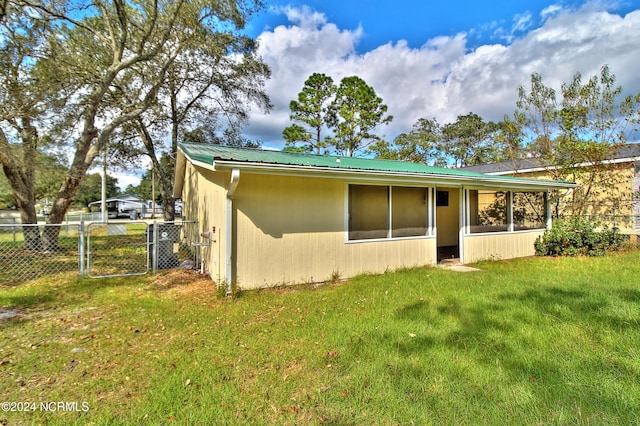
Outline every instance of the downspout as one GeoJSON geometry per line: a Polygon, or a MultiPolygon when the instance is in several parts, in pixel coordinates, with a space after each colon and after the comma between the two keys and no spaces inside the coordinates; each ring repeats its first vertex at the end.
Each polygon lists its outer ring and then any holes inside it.
{"type": "Polygon", "coordinates": [[[232,254],[234,245],[233,240],[233,197],[239,182],[240,176],[240,169],[234,168],[231,172],[230,181],[227,190],[225,212],[225,278],[227,287],[225,292],[228,297],[232,292],[233,272],[233,258],[232,254]]]}

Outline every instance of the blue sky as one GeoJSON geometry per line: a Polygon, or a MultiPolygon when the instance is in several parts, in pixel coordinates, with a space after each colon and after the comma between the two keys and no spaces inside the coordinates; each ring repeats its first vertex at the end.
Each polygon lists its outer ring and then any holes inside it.
{"type": "MultiPolygon", "coordinates": [[[[357,48],[358,52],[363,53],[391,41],[406,40],[410,47],[418,48],[431,38],[444,35],[453,35],[460,32],[469,33],[470,48],[484,43],[505,42],[505,38],[522,35],[532,27],[540,23],[541,12],[549,7],[561,4],[565,7],[575,7],[583,2],[559,2],[553,3],[548,0],[515,1],[511,0],[475,1],[437,1],[403,0],[388,1],[372,0],[351,1],[347,0],[294,0],[292,1],[269,1],[266,13],[262,13],[251,22],[251,35],[258,36],[262,31],[272,29],[280,25],[287,25],[288,21],[285,15],[279,12],[286,7],[300,8],[305,7],[324,13],[329,21],[344,29],[363,28],[364,34],[357,48]]],[[[632,1],[625,5],[615,7],[620,11],[629,11],[632,7],[632,1]]]]}
{"type": "Polygon", "coordinates": [[[625,91],[640,93],[640,0],[621,0],[617,2],[602,0],[534,0],[528,1],[498,0],[490,2],[467,1],[433,2],[427,1],[267,0],[267,8],[250,22],[248,32],[260,42],[260,55],[271,68],[272,76],[265,86],[275,108],[268,115],[254,110],[244,135],[276,149],[282,146],[281,130],[290,124],[288,103],[296,97],[308,76],[315,72],[329,74],[337,84],[344,76],[357,75],[364,79],[386,103],[394,119],[391,124],[378,129],[377,133],[391,141],[400,133],[409,131],[419,118],[435,118],[442,124],[455,121],[458,116],[473,112],[488,120],[498,120],[513,112],[519,86],[527,86],[533,72],[542,75],[544,84],[558,89],[579,71],[585,79],[598,74],[602,65],[608,65],[625,91]]]}

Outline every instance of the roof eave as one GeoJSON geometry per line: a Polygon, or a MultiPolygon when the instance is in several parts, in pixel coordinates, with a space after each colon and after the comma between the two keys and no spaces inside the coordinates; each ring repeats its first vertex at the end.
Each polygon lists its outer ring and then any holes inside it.
{"type": "Polygon", "coordinates": [[[286,165],[214,159],[213,164],[204,163],[197,161],[193,161],[194,165],[199,165],[212,170],[228,170],[236,168],[249,173],[265,173],[292,176],[346,178],[354,181],[410,183],[415,184],[436,184],[440,186],[461,186],[466,185],[481,188],[502,188],[530,190],[567,189],[579,186],[568,182],[523,180],[511,177],[504,179],[493,177],[487,179],[480,176],[460,176],[445,174],[432,174],[358,169],[334,168],[310,166],[286,165]]]}
{"type": "MultiPolygon", "coordinates": [[[[507,175],[552,171],[560,169],[560,166],[541,166],[537,167],[533,167],[517,169],[501,170],[485,172],[485,174],[494,176],[503,175],[507,175]]],[[[633,157],[626,157],[615,159],[602,161],[601,164],[611,165],[611,164],[634,163],[640,161],[640,156],[633,157]]],[[[598,165],[591,162],[584,162],[573,165],[572,167],[594,167],[598,165]]]]}

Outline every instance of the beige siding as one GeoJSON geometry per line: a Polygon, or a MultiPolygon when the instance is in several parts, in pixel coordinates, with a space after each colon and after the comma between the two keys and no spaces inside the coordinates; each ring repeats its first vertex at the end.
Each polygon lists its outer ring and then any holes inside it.
{"type": "MultiPolygon", "coordinates": [[[[623,232],[629,232],[635,227],[633,215],[634,209],[637,204],[631,201],[634,197],[634,193],[640,189],[634,185],[634,177],[635,171],[633,162],[608,165],[601,165],[607,172],[594,172],[592,168],[586,167],[579,169],[574,181],[581,186],[569,195],[561,198],[558,207],[558,211],[553,213],[566,215],[581,214],[591,217],[602,224],[610,227],[614,226],[613,216],[617,215],[615,225],[623,232]],[[588,202],[580,201],[588,190],[588,202]],[[576,207],[570,207],[574,202],[576,207]]],[[[574,180],[574,176],[559,176],[551,171],[541,171],[537,172],[518,173],[513,175],[520,177],[538,179],[557,179],[574,180]]]]}
{"type": "Polygon", "coordinates": [[[500,259],[507,259],[519,257],[532,256],[535,254],[534,243],[537,237],[543,234],[545,230],[537,231],[526,231],[506,233],[499,233],[468,235],[464,236],[464,263],[473,263],[481,260],[500,259]]]}
{"type": "Polygon", "coordinates": [[[213,226],[217,227],[213,243],[204,249],[205,267],[212,279],[216,281],[226,280],[224,267],[225,251],[225,226],[224,221],[225,215],[226,186],[229,180],[230,173],[215,172],[195,166],[191,163],[187,163],[186,168],[185,184],[183,190],[183,215],[190,220],[199,220],[199,232],[211,231],[213,226]]]}
{"type": "Polygon", "coordinates": [[[433,264],[436,259],[435,238],[428,238],[357,242],[346,242],[345,222],[346,183],[339,179],[328,179],[258,175],[243,173],[234,198],[236,229],[236,281],[241,288],[249,288],[329,280],[335,273],[344,279],[364,272],[381,273],[388,269],[433,264]]]}

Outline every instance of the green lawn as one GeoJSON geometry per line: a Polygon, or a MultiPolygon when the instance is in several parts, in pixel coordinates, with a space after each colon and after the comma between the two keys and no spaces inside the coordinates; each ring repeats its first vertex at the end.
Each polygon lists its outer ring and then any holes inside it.
{"type": "Polygon", "coordinates": [[[535,258],[477,264],[481,272],[463,273],[437,269],[416,269],[375,276],[362,276],[345,283],[245,292],[232,299],[219,300],[211,283],[188,271],[152,277],[77,280],[74,276],[60,275],[12,287],[0,287],[0,309],[18,311],[16,318],[0,320],[0,401],[35,402],[28,412],[0,412],[0,424],[191,424],[468,425],[627,425],[640,424],[640,252],[634,251],[597,258],[535,258]],[[78,403],[60,407],[49,402],[78,403]]]}

